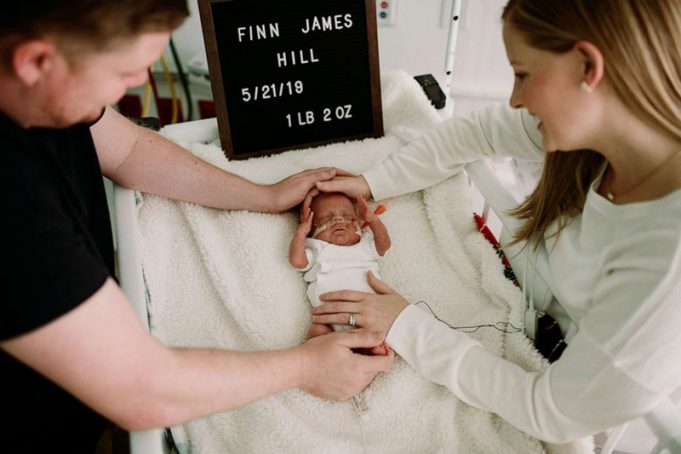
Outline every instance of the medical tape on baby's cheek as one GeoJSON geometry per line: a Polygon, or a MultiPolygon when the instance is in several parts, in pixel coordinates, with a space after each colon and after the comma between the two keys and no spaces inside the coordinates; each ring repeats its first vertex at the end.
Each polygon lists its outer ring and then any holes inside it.
{"type": "Polygon", "coordinates": [[[312,238],[315,238],[321,233],[328,229],[329,224],[325,224],[320,226],[315,229],[312,235],[312,238]]]}
{"type": "Polygon", "coordinates": [[[329,228],[336,224],[347,224],[351,223],[355,226],[355,230],[357,234],[361,234],[361,227],[357,221],[349,221],[344,220],[340,221],[331,221],[326,223],[319,226],[313,231],[312,238],[316,238],[320,234],[325,231],[329,228]]]}

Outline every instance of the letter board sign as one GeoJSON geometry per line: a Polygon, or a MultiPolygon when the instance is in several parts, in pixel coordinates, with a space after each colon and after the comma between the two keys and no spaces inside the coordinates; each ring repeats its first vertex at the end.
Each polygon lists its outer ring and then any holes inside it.
{"type": "Polygon", "coordinates": [[[296,148],[304,148],[328,143],[383,135],[375,8],[374,0],[198,0],[222,148],[228,157],[238,159],[270,154],[296,148]]]}

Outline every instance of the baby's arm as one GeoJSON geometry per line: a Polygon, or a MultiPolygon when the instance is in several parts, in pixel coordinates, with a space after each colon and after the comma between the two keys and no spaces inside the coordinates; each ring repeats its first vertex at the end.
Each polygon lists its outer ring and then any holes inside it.
{"type": "Polygon", "coordinates": [[[298,269],[305,268],[308,264],[308,260],[305,251],[305,240],[312,227],[313,213],[308,207],[301,216],[301,223],[294,234],[289,247],[289,261],[292,266],[298,269]]]}
{"type": "Polygon", "coordinates": [[[368,224],[372,231],[374,238],[375,246],[379,256],[383,256],[391,246],[391,241],[389,235],[385,226],[377,215],[370,210],[363,196],[359,195],[357,199],[360,213],[364,220],[368,224]]]}

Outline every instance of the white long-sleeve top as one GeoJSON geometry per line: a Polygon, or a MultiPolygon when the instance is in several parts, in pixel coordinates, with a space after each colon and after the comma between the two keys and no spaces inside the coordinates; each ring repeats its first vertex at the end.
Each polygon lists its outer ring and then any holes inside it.
{"type": "MultiPolygon", "coordinates": [[[[417,307],[409,306],[396,319],[387,336],[387,343],[425,377],[450,389],[457,397],[474,406],[497,414],[528,434],[550,442],[559,443],[596,433],[643,415],[653,409],[663,396],[681,394],[681,194],[681,189],[655,201],[615,206],[595,191],[599,182],[595,181],[590,190],[582,214],[572,219],[557,239],[545,240],[549,266],[556,286],[553,291],[577,329],[561,358],[541,372],[526,372],[518,366],[491,354],[463,333],[450,329],[417,307]]],[[[442,123],[422,138],[394,153],[364,174],[374,198],[381,199],[424,188],[440,181],[455,173],[464,163],[495,155],[541,160],[540,135],[532,118],[525,111],[514,111],[500,104],[481,110],[466,120],[452,119],[442,123]]]]}

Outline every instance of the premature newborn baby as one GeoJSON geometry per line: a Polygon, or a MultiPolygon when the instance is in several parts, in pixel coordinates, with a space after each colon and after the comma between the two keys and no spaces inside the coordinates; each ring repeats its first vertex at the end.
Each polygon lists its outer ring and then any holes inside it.
{"type": "MultiPolygon", "coordinates": [[[[294,235],[289,247],[289,260],[292,266],[305,273],[304,278],[308,285],[307,294],[313,306],[322,305],[318,295],[332,291],[348,289],[369,292],[374,292],[367,282],[367,272],[371,271],[380,280],[379,269],[377,259],[385,254],[390,246],[390,238],[384,225],[374,212],[370,211],[364,198],[359,196],[357,200],[358,211],[349,197],[342,193],[320,193],[310,201],[306,201],[301,210],[301,223],[294,235]],[[370,228],[363,231],[362,226],[366,224],[370,228]]],[[[352,314],[348,314],[348,325],[333,325],[335,330],[352,328],[352,314]]]]}

